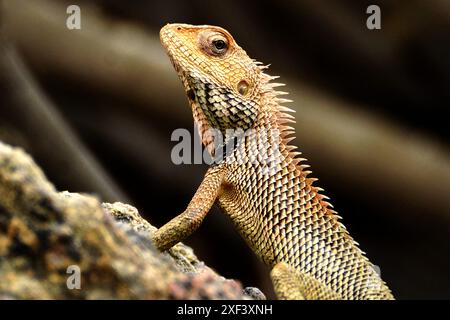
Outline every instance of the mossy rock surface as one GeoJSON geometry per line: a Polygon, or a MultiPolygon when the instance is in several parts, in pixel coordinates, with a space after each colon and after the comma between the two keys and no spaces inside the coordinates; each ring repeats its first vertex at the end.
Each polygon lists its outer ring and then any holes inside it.
{"type": "Polygon", "coordinates": [[[250,296],[243,294],[242,285],[237,281],[225,279],[198,259],[191,248],[180,243],[166,253],[159,252],[151,243],[151,234],[156,228],[140,216],[136,208],[122,203],[101,203],[95,196],[57,191],[30,157],[20,149],[11,147],[0,142],[0,298],[5,299],[245,299],[250,296]],[[80,288],[69,289],[72,274],[70,265],[80,270],[80,288]]]}

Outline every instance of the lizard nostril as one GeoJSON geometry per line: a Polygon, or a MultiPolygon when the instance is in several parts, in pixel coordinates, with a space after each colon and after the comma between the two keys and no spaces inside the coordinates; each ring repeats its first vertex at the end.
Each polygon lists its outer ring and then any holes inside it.
{"type": "Polygon", "coordinates": [[[181,29],[181,27],[177,27],[177,31],[180,31],[181,29]]]}

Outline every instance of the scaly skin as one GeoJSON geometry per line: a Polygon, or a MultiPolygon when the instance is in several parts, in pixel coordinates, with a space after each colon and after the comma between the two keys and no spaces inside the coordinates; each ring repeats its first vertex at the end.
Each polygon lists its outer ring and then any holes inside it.
{"type": "Polygon", "coordinates": [[[232,220],[244,238],[256,254],[272,268],[271,275],[278,298],[286,299],[393,299],[391,292],[375,271],[372,265],[339,221],[339,217],[314,183],[315,179],[309,177],[310,172],[294,146],[290,144],[295,131],[286,124],[294,121],[289,109],[281,105],[288,101],[279,97],[286,93],[273,89],[281,84],[270,82],[275,78],[264,73],[265,67],[249,57],[226,30],[212,26],[196,26],[181,24],[169,24],[162,28],[160,34],[161,41],[185,87],[202,140],[212,156],[219,156],[217,146],[231,146],[221,158],[208,170],[202,183],[185,211],[155,232],[154,241],[161,250],[167,249],[191,234],[199,226],[213,204],[217,203],[232,220]],[[245,134],[232,136],[228,133],[232,130],[242,129],[245,134]],[[225,136],[223,144],[219,136],[211,133],[212,128],[225,136]]]}

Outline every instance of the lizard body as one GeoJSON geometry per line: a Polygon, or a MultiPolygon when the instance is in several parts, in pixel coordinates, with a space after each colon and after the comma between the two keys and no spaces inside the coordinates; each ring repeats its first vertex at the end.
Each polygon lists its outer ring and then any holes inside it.
{"type": "Polygon", "coordinates": [[[203,143],[213,156],[217,156],[217,145],[224,147],[233,142],[231,150],[222,155],[218,162],[209,168],[202,183],[185,211],[160,228],[154,235],[154,241],[160,249],[165,250],[187,237],[199,226],[215,202],[230,217],[243,237],[257,255],[272,268],[271,275],[278,298],[287,299],[393,299],[392,293],[376,272],[372,265],[346,230],[319,187],[314,186],[315,179],[309,177],[308,167],[290,142],[293,138],[294,130],[288,124],[295,121],[289,109],[282,105],[289,100],[280,97],[285,93],[274,89],[281,85],[272,81],[276,78],[265,73],[266,67],[250,58],[227,31],[219,27],[170,24],[161,29],[160,38],[186,90],[203,143]],[[216,129],[224,138],[223,144],[210,130],[216,129]],[[229,130],[242,131],[236,143],[236,135],[229,135],[229,130]]]}

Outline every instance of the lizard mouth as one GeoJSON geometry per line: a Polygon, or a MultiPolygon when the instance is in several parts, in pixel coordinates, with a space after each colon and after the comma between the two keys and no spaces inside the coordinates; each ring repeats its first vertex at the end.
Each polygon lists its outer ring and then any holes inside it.
{"type": "Polygon", "coordinates": [[[195,100],[195,93],[193,89],[188,88],[186,91],[186,94],[188,98],[191,102],[194,102],[195,100]]]}
{"type": "Polygon", "coordinates": [[[175,62],[174,54],[170,45],[169,44],[174,42],[175,36],[169,25],[167,25],[161,29],[160,34],[160,41],[166,52],[170,60],[172,65],[177,73],[179,74],[180,72],[180,67],[176,61],[175,62]]]}
{"type": "Polygon", "coordinates": [[[178,50],[183,53],[186,51],[183,44],[177,35],[177,30],[184,25],[176,24],[168,24],[161,29],[160,34],[160,40],[163,47],[164,47],[174,69],[178,75],[183,84],[185,91],[186,95],[188,99],[191,104],[196,102],[196,92],[193,88],[190,76],[188,72],[183,68],[182,59],[180,63],[179,54],[178,50]]]}

